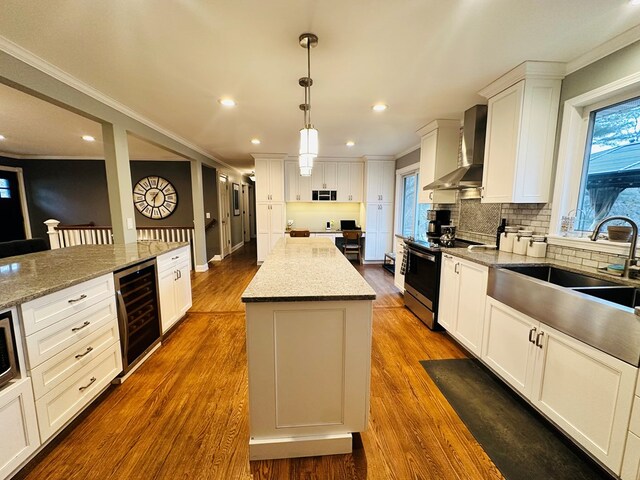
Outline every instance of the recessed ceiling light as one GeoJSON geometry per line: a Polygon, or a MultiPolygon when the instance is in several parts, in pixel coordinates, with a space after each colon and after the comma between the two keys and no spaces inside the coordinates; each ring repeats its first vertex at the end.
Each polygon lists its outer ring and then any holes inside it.
{"type": "Polygon", "coordinates": [[[252,144],[257,145],[261,144],[261,141],[257,138],[253,138],[251,141],[252,144]]]}
{"type": "Polygon", "coordinates": [[[5,140],[6,137],[5,136],[0,134],[0,141],[5,140]]]}
{"type": "Polygon", "coordinates": [[[355,142],[353,141],[347,141],[346,144],[347,147],[353,147],[355,144],[355,142]]]}
{"type": "Polygon", "coordinates": [[[380,112],[384,111],[389,107],[385,104],[377,104],[372,107],[373,111],[380,112]]]}
{"type": "Polygon", "coordinates": [[[635,6],[640,5],[640,0],[629,0],[629,2],[630,4],[635,6]]]}
{"type": "Polygon", "coordinates": [[[93,136],[89,135],[84,135],[81,137],[84,141],[89,142],[94,142],[95,140],[95,138],[93,136]]]}
{"type": "Polygon", "coordinates": [[[220,104],[226,107],[234,107],[236,106],[236,102],[232,99],[228,98],[223,98],[219,99],[219,101],[220,104]]]}

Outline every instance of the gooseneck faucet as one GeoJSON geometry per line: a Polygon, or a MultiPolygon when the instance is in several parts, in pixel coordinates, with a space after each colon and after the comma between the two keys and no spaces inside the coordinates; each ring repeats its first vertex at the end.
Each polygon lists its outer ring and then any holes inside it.
{"type": "Polygon", "coordinates": [[[627,222],[632,227],[632,235],[628,259],[625,259],[623,275],[624,278],[629,278],[629,267],[638,264],[638,260],[635,255],[638,235],[638,225],[630,218],[623,216],[610,216],[599,222],[593,231],[590,237],[591,241],[596,241],[601,228],[606,223],[613,220],[619,220],[627,222]]]}

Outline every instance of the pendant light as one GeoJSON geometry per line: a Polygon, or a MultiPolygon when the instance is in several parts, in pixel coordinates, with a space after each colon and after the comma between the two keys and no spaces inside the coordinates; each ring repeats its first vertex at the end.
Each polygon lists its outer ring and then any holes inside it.
{"type": "Polygon", "coordinates": [[[308,69],[307,76],[299,79],[299,85],[304,88],[305,96],[305,103],[298,106],[304,113],[304,127],[300,131],[299,166],[301,176],[310,176],[312,171],[314,158],[318,156],[318,132],[313,126],[311,122],[311,87],[313,84],[310,74],[310,49],[318,45],[318,37],[311,33],[304,33],[299,36],[299,42],[301,46],[307,50],[307,65],[308,69]]]}

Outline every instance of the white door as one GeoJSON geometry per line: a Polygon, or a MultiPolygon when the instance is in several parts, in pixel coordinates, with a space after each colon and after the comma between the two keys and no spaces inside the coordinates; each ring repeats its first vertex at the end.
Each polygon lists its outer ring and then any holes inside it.
{"type": "Polygon", "coordinates": [[[453,333],[455,326],[455,321],[457,313],[458,287],[458,279],[456,271],[456,266],[457,262],[455,258],[449,255],[443,254],[441,261],[441,267],[440,288],[437,319],[438,323],[448,331],[453,333]]]}
{"type": "Polygon", "coordinates": [[[481,357],[492,370],[500,376],[515,389],[526,397],[530,397],[532,389],[536,351],[535,342],[536,336],[540,330],[540,323],[488,296],[486,300],[483,346],[481,357]]]}
{"type": "Polygon", "coordinates": [[[478,264],[470,262],[459,261],[458,272],[459,282],[458,289],[458,306],[456,326],[456,336],[467,348],[477,355],[481,355],[486,295],[488,275],[488,268],[478,264]]]}
{"type": "Polygon", "coordinates": [[[614,472],[620,472],[628,426],[634,394],[637,371],[635,367],[591,347],[543,324],[539,343],[534,380],[533,404],[555,423],[573,437],[599,460],[614,472]]]}
{"type": "Polygon", "coordinates": [[[229,183],[226,179],[226,177],[221,177],[225,180],[220,182],[220,188],[221,220],[221,256],[223,258],[231,253],[231,241],[230,218],[230,198],[229,183]]]}
{"type": "Polygon", "coordinates": [[[364,165],[361,163],[350,163],[350,173],[349,177],[350,181],[350,191],[351,197],[350,201],[357,202],[363,202],[363,189],[364,169],[364,165]]]}
{"type": "Polygon", "coordinates": [[[337,169],[337,202],[349,202],[351,193],[350,170],[350,163],[339,163],[337,169]]]}
{"type": "Polygon", "coordinates": [[[243,222],[244,242],[250,241],[250,229],[249,200],[249,185],[242,185],[242,207],[243,222]]]}

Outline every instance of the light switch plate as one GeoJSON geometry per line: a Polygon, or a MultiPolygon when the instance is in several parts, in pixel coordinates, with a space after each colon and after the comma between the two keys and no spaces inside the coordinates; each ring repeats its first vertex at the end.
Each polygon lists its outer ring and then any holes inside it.
{"type": "Polygon", "coordinates": [[[210,220],[211,216],[210,212],[206,212],[206,213],[205,215],[208,220],[209,218],[210,220]]]}
{"type": "Polygon", "coordinates": [[[131,230],[134,228],[134,223],[132,218],[127,218],[127,227],[130,231],[131,230]]]}

